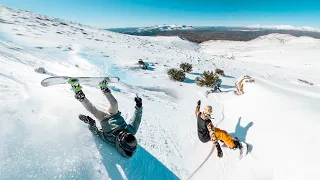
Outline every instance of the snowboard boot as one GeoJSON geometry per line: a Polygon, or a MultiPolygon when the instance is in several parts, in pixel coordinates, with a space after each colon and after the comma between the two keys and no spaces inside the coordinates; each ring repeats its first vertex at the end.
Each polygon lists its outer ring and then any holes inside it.
{"type": "Polygon", "coordinates": [[[239,139],[236,137],[235,136],[234,141],[235,146],[233,147],[234,151],[236,149],[240,149],[241,151],[242,147],[242,146],[239,139]]]}
{"type": "Polygon", "coordinates": [[[99,86],[102,92],[105,93],[111,93],[110,89],[108,87],[108,83],[110,80],[110,79],[106,77],[105,79],[104,77],[104,81],[103,79],[99,84],[99,86]]]}
{"type": "Polygon", "coordinates": [[[95,125],[95,121],[89,116],[84,116],[86,115],[79,114],[79,119],[85,123],[90,125],[91,126],[95,125]]]}
{"type": "Polygon", "coordinates": [[[70,84],[72,88],[72,89],[75,93],[75,98],[81,102],[84,100],[85,96],[85,95],[82,90],[82,86],[80,86],[79,81],[77,78],[69,78],[68,80],[68,84],[70,84]]]}

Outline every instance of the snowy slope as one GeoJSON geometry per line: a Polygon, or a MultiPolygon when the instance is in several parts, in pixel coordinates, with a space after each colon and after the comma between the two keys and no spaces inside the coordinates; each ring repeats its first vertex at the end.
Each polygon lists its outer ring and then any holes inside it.
{"type": "MultiPolygon", "coordinates": [[[[303,37],[297,38],[285,35],[273,34],[247,42],[213,41],[203,43],[199,45],[184,41],[177,37],[141,37],[119,34],[75,23],[0,6],[0,150],[0,179],[179,179],[187,179],[193,174],[192,179],[317,179],[317,168],[320,164],[320,157],[317,151],[320,125],[319,121],[320,89],[319,63],[320,47],[319,40],[303,37]],[[41,87],[40,81],[50,75],[36,73],[34,69],[42,66],[51,74],[74,76],[101,76],[106,75],[119,76],[122,82],[111,84],[112,92],[118,100],[120,109],[125,118],[129,118],[134,110],[134,97],[136,93],[143,98],[144,108],[143,120],[137,135],[140,146],[135,156],[129,160],[121,157],[112,147],[93,137],[85,125],[77,119],[79,113],[89,114],[74,98],[68,85],[61,85],[48,88],[41,87]],[[225,157],[219,160],[214,149],[210,157],[211,143],[202,144],[197,138],[194,110],[196,103],[200,98],[203,105],[209,104],[214,107],[215,124],[250,144],[250,153],[240,161],[236,160],[239,152],[223,148],[225,157]],[[212,94],[205,98],[204,92],[209,89],[196,86],[193,80],[205,70],[212,70],[216,67],[224,69],[227,75],[223,79],[222,94],[212,94]],[[168,79],[166,72],[170,67],[177,67],[182,62],[192,63],[194,67],[184,83],[173,82],[168,79]],[[253,84],[245,84],[245,95],[236,97],[233,93],[235,79],[246,73],[257,81],[253,84]],[[136,63],[140,58],[150,64],[150,68],[146,71],[139,69],[136,63]],[[315,85],[310,85],[303,83],[297,79],[307,80],[315,85]]],[[[102,109],[109,106],[97,87],[84,86],[84,90],[88,98],[97,106],[102,109]]]]}

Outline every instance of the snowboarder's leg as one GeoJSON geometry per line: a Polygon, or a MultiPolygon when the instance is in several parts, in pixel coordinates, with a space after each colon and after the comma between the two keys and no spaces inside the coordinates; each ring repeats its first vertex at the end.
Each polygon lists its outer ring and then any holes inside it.
{"type": "Polygon", "coordinates": [[[210,91],[214,93],[215,91],[216,93],[217,88],[218,89],[216,85],[213,90],[210,91]]]}
{"type": "Polygon", "coordinates": [[[222,141],[230,148],[234,148],[235,146],[234,140],[233,140],[232,136],[231,136],[225,131],[215,127],[215,132],[217,139],[222,141]]]}
{"type": "Polygon", "coordinates": [[[234,85],[236,85],[237,93],[238,95],[242,95],[244,93],[243,90],[243,85],[242,81],[238,82],[234,85]]]}
{"type": "Polygon", "coordinates": [[[78,79],[74,78],[70,78],[68,81],[69,84],[71,85],[72,89],[75,93],[75,98],[81,102],[82,104],[86,109],[88,111],[95,116],[98,120],[102,120],[106,115],[107,114],[99,110],[94,106],[92,104],[85,96],[85,95],[82,90],[82,88],[79,83],[78,79]]]}
{"type": "Polygon", "coordinates": [[[118,112],[118,103],[117,101],[111,93],[111,92],[107,85],[108,85],[107,79],[106,79],[99,83],[99,85],[101,90],[109,102],[110,106],[107,111],[110,115],[117,114],[118,112]]]}
{"type": "Polygon", "coordinates": [[[104,118],[107,114],[104,112],[99,110],[94,106],[92,104],[87,98],[83,98],[85,99],[81,102],[82,104],[86,109],[88,111],[96,117],[94,118],[96,118],[100,121],[104,119],[104,118]]]}
{"type": "Polygon", "coordinates": [[[216,91],[212,89],[206,92],[209,93],[207,94],[213,93],[216,91]]]}
{"type": "Polygon", "coordinates": [[[210,93],[214,93],[213,92],[212,88],[211,90],[205,92],[205,96],[207,97],[210,93]]]}
{"type": "Polygon", "coordinates": [[[235,92],[239,93],[240,92],[239,88],[238,83],[235,83],[235,86],[237,91],[235,92]]]}
{"type": "Polygon", "coordinates": [[[117,114],[118,112],[118,103],[117,101],[111,93],[104,93],[105,96],[108,100],[110,104],[109,109],[108,107],[108,111],[111,115],[113,114],[117,114]]]}
{"type": "Polygon", "coordinates": [[[240,93],[243,94],[244,94],[243,85],[243,83],[241,83],[240,88],[240,93]]]}

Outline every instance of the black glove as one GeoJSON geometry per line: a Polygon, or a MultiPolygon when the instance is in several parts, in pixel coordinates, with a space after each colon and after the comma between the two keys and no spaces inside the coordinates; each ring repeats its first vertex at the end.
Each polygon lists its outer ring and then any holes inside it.
{"type": "Polygon", "coordinates": [[[201,105],[201,101],[200,99],[197,103],[197,105],[201,106],[199,105],[201,105]]]}
{"type": "Polygon", "coordinates": [[[87,116],[80,114],[79,117],[80,120],[87,124],[91,125],[91,126],[95,125],[95,121],[89,116],[87,116]]]}
{"type": "Polygon", "coordinates": [[[136,98],[134,99],[136,103],[136,107],[139,108],[143,107],[142,106],[142,99],[141,98],[137,96],[138,97],[134,97],[136,98]]]}
{"type": "Polygon", "coordinates": [[[221,158],[223,157],[223,153],[221,148],[218,142],[216,143],[217,153],[218,157],[221,158]]]}

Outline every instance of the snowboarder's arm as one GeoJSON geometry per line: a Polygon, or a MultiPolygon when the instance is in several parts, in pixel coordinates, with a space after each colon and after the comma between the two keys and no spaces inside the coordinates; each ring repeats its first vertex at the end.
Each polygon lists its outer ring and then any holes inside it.
{"type": "Polygon", "coordinates": [[[200,112],[200,105],[197,105],[196,108],[195,112],[196,116],[197,118],[200,112]]]}
{"type": "Polygon", "coordinates": [[[200,112],[200,108],[201,102],[200,99],[197,103],[196,109],[195,110],[195,114],[197,118],[200,112]]]}
{"type": "Polygon", "coordinates": [[[223,153],[219,143],[218,144],[218,139],[216,137],[214,127],[211,121],[207,124],[207,128],[208,128],[211,140],[216,147],[217,149],[217,153],[218,157],[221,157],[219,158],[223,157],[223,153]]]}
{"type": "Polygon", "coordinates": [[[142,100],[141,98],[137,96],[138,97],[134,97],[136,98],[134,99],[136,103],[134,116],[131,119],[129,126],[130,129],[131,127],[131,133],[136,134],[136,132],[137,132],[141,122],[142,114],[142,100]]]}
{"type": "Polygon", "coordinates": [[[89,125],[89,129],[93,134],[98,136],[98,137],[104,141],[109,143],[108,139],[107,141],[106,138],[104,136],[103,132],[97,128],[95,124],[93,125],[89,125]]]}
{"type": "Polygon", "coordinates": [[[142,107],[140,108],[136,107],[135,110],[134,116],[132,117],[130,121],[129,126],[131,129],[133,134],[135,135],[138,130],[139,127],[141,122],[142,116],[142,107]]]}
{"type": "Polygon", "coordinates": [[[99,138],[100,138],[104,141],[109,142],[105,137],[103,131],[99,130],[96,126],[95,120],[93,119],[89,116],[87,116],[80,114],[79,117],[80,120],[87,124],[89,124],[88,127],[91,132],[95,135],[99,136],[99,138]]]}
{"type": "Polygon", "coordinates": [[[211,141],[213,141],[214,144],[216,144],[218,140],[216,137],[214,127],[212,123],[213,122],[209,122],[207,125],[207,129],[208,128],[211,141]]]}

